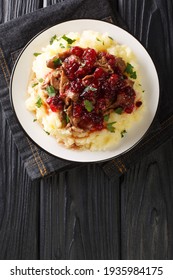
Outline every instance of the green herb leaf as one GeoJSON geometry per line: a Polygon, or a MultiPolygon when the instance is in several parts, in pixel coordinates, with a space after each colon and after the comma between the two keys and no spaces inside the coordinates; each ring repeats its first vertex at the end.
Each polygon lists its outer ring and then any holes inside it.
{"type": "Polygon", "coordinates": [[[33,88],[38,85],[38,83],[34,83],[33,85],[32,83],[32,88],[33,88]]]}
{"type": "Polygon", "coordinates": [[[36,103],[36,105],[39,109],[42,105],[42,99],[39,97],[36,103]]]}
{"type": "Polygon", "coordinates": [[[110,115],[108,114],[104,116],[104,120],[106,123],[109,119],[110,115]]]}
{"type": "Polygon", "coordinates": [[[92,102],[88,100],[84,100],[84,104],[85,108],[88,112],[91,112],[93,109],[94,108],[92,102]]]}
{"type": "Polygon", "coordinates": [[[65,48],[65,47],[61,42],[60,45],[61,48],[65,48]]]}
{"type": "Polygon", "coordinates": [[[39,78],[41,79],[37,80],[41,83],[44,81],[43,78],[39,78]]]}
{"type": "Polygon", "coordinates": [[[50,41],[50,45],[52,45],[55,40],[57,40],[57,35],[53,35],[55,36],[51,37],[50,41]]]}
{"type": "Polygon", "coordinates": [[[90,86],[86,87],[88,88],[84,88],[88,91],[94,91],[92,92],[97,91],[97,88],[90,86]]]}
{"type": "Polygon", "coordinates": [[[114,39],[110,36],[107,37],[112,40],[114,39]]]}
{"type": "Polygon", "coordinates": [[[128,62],[125,70],[125,72],[129,74],[130,78],[136,79],[137,77],[136,71],[132,70],[135,68],[129,63],[128,62]]]}
{"type": "Polygon", "coordinates": [[[70,121],[69,117],[66,113],[66,123],[69,123],[70,121]]]}
{"type": "Polygon", "coordinates": [[[48,131],[44,130],[47,135],[51,135],[50,134],[48,131]]]}
{"type": "Polygon", "coordinates": [[[34,120],[33,118],[33,122],[36,122],[37,121],[36,117],[34,120]]]}
{"type": "Polygon", "coordinates": [[[96,40],[100,42],[104,45],[104,41],[101,40],[97,37],[96,36],[96,40]]]}
{"type": "Polygon", "coordinates": [[[115,113],[119,114],[120,116],[122,114],[123,110],[123,108],[121,107],[119,107],[115,109],[115,113]]]}
{"type": "Polygon", "coordinates": [[[57,67],[59,66],[62,65],[62,60],[59,58],[55,58],[53,61],[53,62],[56,68],[57,67]]]}
{"type": "Polygon", "coordinates": [[[47,91],[49,96],[52,97],[54,97],[56,95],[55,90],[53,86],[47,86],[46,88],[46,92],[47,91]]]}
{"type": "Polygon", "coordinates": [[[66,40],[68,44],[71,44],[76,41],[76,39],[72,39],[68,37],[64,34],[62,37],[63,40],[64,38],[65,42],[66,40]]]}
{"type": "Polygon", "coordinates": [[[87,86],[84,90],[82,94],[89,91],[93,91],[93,92],[97,91],[97,88],[95,88],[91,86],[87,86]]]}
{"type": "Polygon", "coordinates": [[[115,131],[115,127],[113,125],[117,122],[110,122],[112,123],[108,123],[106,126],[108,130],[112,133],[116,132],[115,131]]]}
{"type": "Polygon", "coordinates": [[[126,132],[127,134],[127,131],[126,130],[122,130],[124,131],[121,131],[121,138],[123,138],[126,132]]]}
{"type": "Polygon", "coordinates": [[[36,58],[38,56],[41,55],[41,53],[37,53],[37,52],[33,54],[36,58]]]}

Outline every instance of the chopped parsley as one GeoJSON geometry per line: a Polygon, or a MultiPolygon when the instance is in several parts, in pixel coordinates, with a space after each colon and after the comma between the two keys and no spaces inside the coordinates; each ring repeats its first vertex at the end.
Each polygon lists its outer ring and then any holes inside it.
{"type": "Polygon", "coordinates": [[[94,108],[92,102],[88,100],[84,100],[84,104],[85,108],[88,112],[91,112],[93,109],[94,108]]]}
{"type": "Polygon", "coordinates": [[[41,53],[35,52],[33,55],[36,57],[40,55],[41,55],[41,53]]]}
{"type": "Polygon", "coordinates": [[[134,79],[138,78],[137,77],[136,71],[132,70],[135,68],[129,63],[128,62],[125,70],[125,72],[129,74],[130,78],[134,79]]]}
{"type": "Polygon", "coordinates": [[[61,42],[60,45],[61,48],[65,48],[65,47],[61,42]]]}
{"type": "Polygon", "coordinates": [[[87,91],[94,91],[92,92],[97,91],[97,88],[90,86],[89,86],[84,89],[87,91]]]}
{"type": "Polygon", "coordinates": [[[43,82],[44,81],[41,77],[39,80],[38,78],[38,82],[32,84],[32,88],[33,88],[38,85],[38,84],[43,82]]]}
{"type": "Polygon", "coordinates": [[[69,45],[67,45],[67,49],[71,49],[71,46],[69,45]]]}
{"type": "Polygon", "coordinates": [[[96,40],[100,42],[104,45],[104,41],[101,40],[97,37],[96,36],[96,40]]]}
{"type": "MultiPolygon", "coordinates": [[[[108,131],[110,131],[112,133],[116,132],[115,131],[115,127],[113,126],[116,122],[117,121],[114,122],[106,123],[106,127],[108,131]]],[[[108,122],[110,115],[111,114],[108,114],[104,116],[104,121],[107,122],[108,122]]]]}
{"type": "Polygon", "coordinates": [[[57,67],[61,65],[62,65],[62,60],[59,58],[55,58],[53,61],[55,67],[57,67]]]}
{"type": "Polygon", "coordinates": [[[53,86],[47,86],[46,89],[47,92],[50,97],[54,97],[56,94],[55,90],[53,86]]]}
{"type": "Polygon", "coordinates": [[[70,121],[69,117],[66,113],[66,123],[69,123],[70,121]]]}
{"type": "Polygon", "coordinates": [[[84,90],[83,93],[90,91],[94,91],[92,92],[97,91],[97,88],[91,86],[87,86],[84,90]]]}
{"type": "Polygon", "coordinates": [[[106,123],[109,119],[110,115],[108,114],[104,116],[104,120],[106,123]]]}
{"type": "Polygon", "coordinates": [[[121,138],[123,138],[126,132],[127,134],[127,131],[126,130],[122,130],[121,133],[121,138]]]}
{"type": "Polygon", "coordinates": [[[33,118],[33,122],[36,122],[37,121],[36,117],[34,120],[33,118]]]}
{"type": "Polygon", "coordinates": [[[36,103],[36,105],[39,109],[42,105],[42,101],[41,97],[39,97],[36,103]]]}
{"type": "Polygon", "coordinates": [[[50,45],[52,45],[55,40],[57,40],[57,35],[55,35],[51,37],[50,41],[50,45]]]}
{"type": "Polygon", "coordinates": [[[76,41],[76,39],[72,39],[68,37],[64,34],[62,37],[62,39],[63,39],[69,44],[71,44],[76,41]]]}
{"type": "Polygon", "coordinates": [[[115,127],[113,125],[117,122],[110,122],[112,123],[107,123],[106,128],[112,133],[116,132],[115,131],[115,127]]]}
{"type": "Polygon", "coordinates": [[[114,39],[110,36],[107,37],[112,40],[114,39]]]}
{"type": "Polygon", "coordinates": [[[34,83],[33,85],[32,83],[32,88],[33,88],[38,85],[38,83],[34,83]]]}
{"type": "Polygon", "coordinates": [[[44,130],[47,135],[51,135],[50,134],[48,131],[44,130]]]}
{"type": "Polygon", "coordinates": [[[120,116],[122,114],[123,110],[123,108],[121,107],[119,107],[115,109],[115,113],[119,114],[120,116]]]}

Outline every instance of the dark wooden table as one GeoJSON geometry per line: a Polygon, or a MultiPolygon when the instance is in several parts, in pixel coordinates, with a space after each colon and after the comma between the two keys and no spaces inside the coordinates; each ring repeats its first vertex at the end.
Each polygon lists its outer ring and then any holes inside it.
{"type": "MultiPolygon", "coordinates": [[[[124,175],[119,178],[109,179],[98,165],[88,165],[57,174],[49,178],[33,182],[29,179],[12,138],[8,123],[5,118],[1,107],[0,110],[0,197],[0,259],[7,259],[173,259],[173,140],[169,139],[158,148],[146,156],[136,164],[124,175]]],[[[130,0],[113,0],[114,4],[130,29],[142,36],[150,22],[155,10],[159,11],[164,26],[173,20],[173,0],[130,0]]],[[[0,24],[7,21],[45,6],[55,4],[58,0],[37,1],[31,0],[0,0],[0,24]]]]}

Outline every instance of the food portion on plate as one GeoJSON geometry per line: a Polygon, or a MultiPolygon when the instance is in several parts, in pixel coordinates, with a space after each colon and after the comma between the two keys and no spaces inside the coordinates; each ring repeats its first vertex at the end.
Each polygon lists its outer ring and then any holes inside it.
{"type": "Polygon", "coordinates": [[[27,109],[35,114],[33,120],[39,122],[47,134],[53,136],[57,139],[58,143],[62,143],[66,148],[96,151],[110,149],[115,147],[135,124],[141,120],[145,107],[144,91],[141,85],[140,78],[140,72],[134,55],[128,46],[119,44],[107,33],[102,34],[95,31],[87,30],[80,33],[76,32],[71,32],[60,36],[54,35],[50,40],[49,44],[38,53],[33,53],[34,58],[31,76],[28,88],[26,104],[27,109]]]}

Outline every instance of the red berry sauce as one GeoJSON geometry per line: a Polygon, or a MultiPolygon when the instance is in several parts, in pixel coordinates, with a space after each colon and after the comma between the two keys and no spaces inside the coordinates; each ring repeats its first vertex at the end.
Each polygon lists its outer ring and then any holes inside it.
{"type": "MultiPolygon", "coordinates": [[[[68,125],[77,127],[89,131],[98,131],[103,129],[106,127],[104,119],[104,115],[111,112],[117,108],[122,108],[122,113],[132,113],[135,107],[139,107],[142,105],[142,101],[137,101],[135,105],[135,100],[136,94],[133,88],[133,83],[129,83],[129,78],[125,72],[126,64],[121,58],[118,58],[106,52],[97,52],[91,48],[82,48],[78,46],[74,46],[62,55],[62,64],[52,71],[53,76],[57,70],[62,74],[57,77],[57,81],[59,78],[59,88],[55,87],[55,96],[47,98],[47,104],[53,112],[59,111],[67,114],[69,121],[68,125]]],[[[49,85],[54,86],[50,77],[49,85]]],[[[54,64],[49,61],[49,65],[54,64]]]]}

